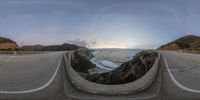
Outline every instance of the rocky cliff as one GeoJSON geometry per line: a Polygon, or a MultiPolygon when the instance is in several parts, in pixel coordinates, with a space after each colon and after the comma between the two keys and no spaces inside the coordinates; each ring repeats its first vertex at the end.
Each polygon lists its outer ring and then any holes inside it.
{"type": "Polygon", "coordinates": [[[87,54],[84,52],[83,54],[83,50],[81,51],[76,51],[74,54],[73,58],[71,62],[72,67],[79,73],[83,73],[88,74],[89,73],[88,70],[96,67],[96,65],[91,63],[90,60],[91,56],[89,56],[93,54],[87,54]]]}
{"type": "Polygon", "coordinates": [[[74,57],[71,62],[73,68],[84,78],[88,80],[96,83],[105,84],[122,84],[134,81],[141,77],[151,68],[154,63],[155,59],[159,56],[158,55],[156,52],[152,51],[143,51],[135,55],[134,59],[130,60],[131,61],[126,62],[121,65],[116,69],[112,71],[103,73],[99,73],[91,74],[90,75],[89,70],[93,69],[97,67],[96,65],[91,63],[88,58],[82,55],[77,51],[76,53],[75,51],[74,57]]]}

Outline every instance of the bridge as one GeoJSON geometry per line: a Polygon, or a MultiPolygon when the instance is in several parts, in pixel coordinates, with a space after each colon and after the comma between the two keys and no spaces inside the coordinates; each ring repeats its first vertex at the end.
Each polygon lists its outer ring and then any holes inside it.
{"type": "MultiPolygon", "coordinates": [[[[132,93],[115,94],[93,93],[81,90],[85,88],[80,88],[76,86],[74,81],[72,81],[71,73],[68,72],[68,68],[70,68],[70,58],[72,54],[73,56],[73,51],[66,51],[61,52],[45,52],[32,54],[20,55],[16,55],[0,54],[0,99],[17,100],[28,100],[26,99],[37,100],[43,99],[52,100],[114,100],[137,100],[141,99],[146,100],[158,100],[162,99],[167,100],[172,100],[183,99],[187,100],[192,99],[200,99],[200,55],[191,53],[176,52],[170,51],[160,51],[161,57],[157,65],[159,69],[154,72],[156,76],[151,79],[151,84],[144,88],[140,91],[132,93]]],[[[147,86],[145,85],[139,85],[142,86],[147,86]]]]}

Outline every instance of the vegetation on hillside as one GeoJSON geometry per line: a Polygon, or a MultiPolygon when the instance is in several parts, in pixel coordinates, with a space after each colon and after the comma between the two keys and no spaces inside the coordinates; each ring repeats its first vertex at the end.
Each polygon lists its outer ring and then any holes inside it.
{"type": "Polygon", "coordinates": [[[158,49],[165,50],[193,50],[200,51],[200,36],[188,35],[183,37],[182,37],[178,39],[164,45],[158,48],[158,49]]]}

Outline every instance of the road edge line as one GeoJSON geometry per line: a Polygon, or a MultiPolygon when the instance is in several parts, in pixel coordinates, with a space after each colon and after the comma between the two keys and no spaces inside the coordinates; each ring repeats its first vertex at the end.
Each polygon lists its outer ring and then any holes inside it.
{"type": "Polygon", "coordinates": [[[63,60],[63,54],[60,58],[58,65],[56,69],[56,70],[51,78],[48,82],[41,86],[37,88],[28,90],[20,91],[0,91],[0,94],[21,94],[30,93],[42,90],[49,86],[53,81],[55,77],[56,76],[61,64],[62,58],[63,60]]]}
{"type": "Polygon", "coordinates": [[[196,90],[192,89],[189,88],[184,86],[177,81],[172,74],[170,70],[167,62],[165,56],[163,56],[164,61],[167,68],[167,70],[173,82],[180,88],[186,91],[196,93],[200,93],[200,90],[196,90]]]}

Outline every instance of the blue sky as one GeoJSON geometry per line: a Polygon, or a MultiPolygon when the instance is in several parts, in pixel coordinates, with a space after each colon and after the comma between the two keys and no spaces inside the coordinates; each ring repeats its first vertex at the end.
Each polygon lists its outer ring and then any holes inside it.
{"type": "Polygon", "coordinates": [[[44,45],[61,44],[67,42],[74,43],[92,48],[156,48],[162,44],[166,43],[186,34],[200,35],[200,5],[199,7],[200,1],[196,0],[4,0],[0,0],[0,36],[8,37],[16,41],[20,45],[29,45],[40,44],[44,45]]]}

